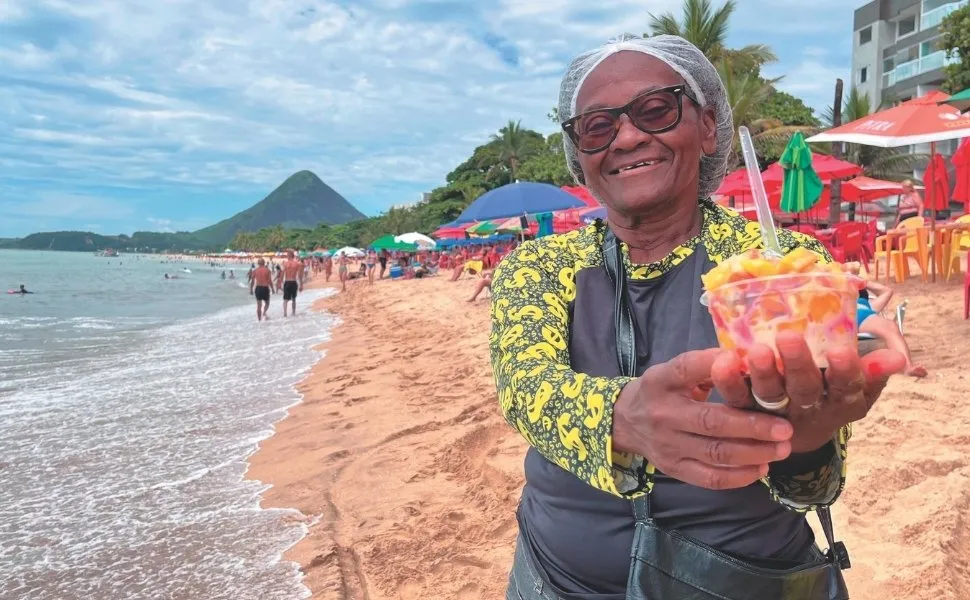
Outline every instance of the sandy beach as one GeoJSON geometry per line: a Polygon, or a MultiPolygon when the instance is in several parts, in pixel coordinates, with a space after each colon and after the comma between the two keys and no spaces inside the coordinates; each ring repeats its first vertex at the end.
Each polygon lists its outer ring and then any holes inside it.
{"type": "MultiPolygon", "coordinates": [[[[249,476],[273,485],[264,495],[264,507],[296,507],[312,520],[308,536],[287,554],[302,566],[314,599],[503,598],[516,530],[514,512],[521,484],[525,442],[505,424],[498,409],[487,353],[488,299],[467,304],[475,280],[451,283],[440,277],[426,280],[351,282],[346,292],[321,301],[315,308],[334,312],[342,321],[325,347],[326,354],[298,388],[305,396],[251,460],[249,476]]],[[[949,284],[921,284],[917,278],[897,288],[896,300],[909,299],[906,333],[916,359],[931,371],[925,380],[895,377],[868,419],[857,425],[850,446],[849,481],[834,511],[838,536],[847,543],[853,566],[846,574],[853,600],[926,599],[964,599],[970,597],[970,469],[970,382],[963,363],[970,352],[970,321],[962,320],[962,274],[949,284]]]]}

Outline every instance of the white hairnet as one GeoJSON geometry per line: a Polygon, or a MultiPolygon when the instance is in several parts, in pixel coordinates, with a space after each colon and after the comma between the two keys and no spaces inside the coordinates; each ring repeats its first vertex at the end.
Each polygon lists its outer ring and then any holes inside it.
{"type": "MultiPolygon", "coordinates": [[[[630,34],[624,34],[600,47],[582,54],[572,61],[563,78],[561,85],[558,112],[562,123],[576,115],[577,97],[585,79],[597,66],[610,56],[622,51],[634,51],[652,56],[665,63],[682,77],[701,106],[713,108],[716,121],[716,149],[713,154],[703,156],[700,167],[699,180],[699,194],[701,198],[709,197],[720,186],[725,174],[734,136],[732,111],[722,82],[716,69],[698,48],[679,36],[665,35],[644,38],[630,34]]],[[[578,182],[584,183],[577,150],[568,135],[563,135],[564,147],[568,167],[578,182]]]]}

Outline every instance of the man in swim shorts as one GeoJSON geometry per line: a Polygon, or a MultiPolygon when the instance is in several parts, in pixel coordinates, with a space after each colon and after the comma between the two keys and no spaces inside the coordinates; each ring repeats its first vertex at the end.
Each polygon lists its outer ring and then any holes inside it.
{"type": "Polygon", "coordinates": [[[264,316],[268,319],[268,310],[270,299],[270,288],[272,285],[272,274],[269,268],[267,267],[264,258],[258,259],[258,265],[252,272],[250,279],[250,293],[254,295],[257,302],[257,318],[260,322],[264,316]]]}
{"type": "Polygon", "coordinates": [[[287,313],[287,302],[292,302],[292,315],[296,316],[296,299],[298,291],[302,291],[303,287],[304,266],[302,262],[295,259],[295,254],[293,250],[287,250],[287,259],[283,265],[283,305],[284,317],[288,316],[287,313]]]}

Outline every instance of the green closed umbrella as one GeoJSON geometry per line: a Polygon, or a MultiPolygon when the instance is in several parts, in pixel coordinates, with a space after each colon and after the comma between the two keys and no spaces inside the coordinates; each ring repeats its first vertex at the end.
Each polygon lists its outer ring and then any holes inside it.
{"type": "Polygon", "coordinates": [[[793,214],[805,211],[815,205],[821,196],[824,186],[814,169],[812,152],[805,141],[804,135],[800,132],[796,132],[787,145],[780,159],[779,163],[784,170],[784,177],[780,207],[782,211],[793,214]]]}
{"type": "Polygon", "coordinates": [[[970,87],[952,96],[942,103],[950,105],[956,108],[962,112],[970,111],[970,87]]]}

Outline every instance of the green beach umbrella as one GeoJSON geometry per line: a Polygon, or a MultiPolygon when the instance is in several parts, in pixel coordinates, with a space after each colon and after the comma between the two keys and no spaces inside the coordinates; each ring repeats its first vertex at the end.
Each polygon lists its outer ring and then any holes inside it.
{"type": "Polygon", "coordinates": [[[804,135],[800,132],[796,132],[787,145],[779,161],[780,166],[784,169],[784,179],[780,207],[782,211],[789,213],[799,213],[807,210],[818,202],[824,187],[813,166],[812,152],[805,141],[804,135]]]}
{"type": "Polygon", "coordinates": [[[409,244],[396,241],[394,234],[388,234],[380,237],[370,244],[369,248],[376,250],[401,251],[416,251],[418,247],[414,244],[409,244]]]}
{"type": "Polygon", "coordinates": [[[963,112],[970,110],[970,87],[952,96],[942,103],[950,105],[963,112]]]}

